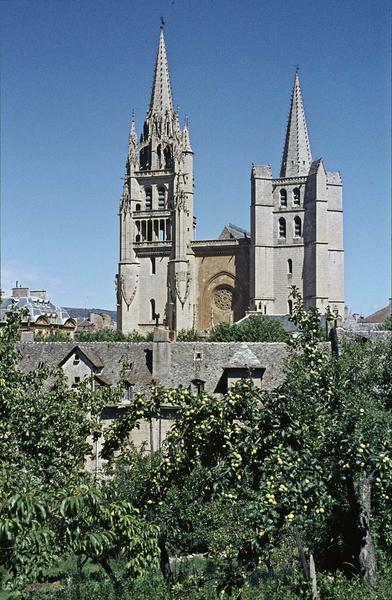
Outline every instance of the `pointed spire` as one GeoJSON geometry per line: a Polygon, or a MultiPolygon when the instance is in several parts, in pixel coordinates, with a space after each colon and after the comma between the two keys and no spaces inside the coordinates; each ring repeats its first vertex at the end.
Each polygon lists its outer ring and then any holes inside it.
{"type": "Polygon", "coordinates": [[[185,125],[182,132],[182,139],[183,151],[188,152],[193,152],[190,139],[188,119],[186,117],[185,125]]]}
{"type": "Polygon", "coordinates": [[[291,100],[291,104],[281,168],[280,177],[291,177],[307,175],[312,162],[312,158],[303,103],[299,77],[299,72],[297,67],[291,100]]]}
{"type": "Polygon", "coordinates": [[[173,104],[171,87],[169,73],[167,56],[163,31],[163,27],[161,27],[156,61],[154,74],[154,78],[149,109],[150,114],[156,112],[163,113],[167,110],[173,112],[173,104]]]}
{"type": "Polygon", "coordinates": [[[132,112],[132,117],[129,137],[128,146],[128,159],[132,165],[136,165],[138,161],[138,140],[135,122],[134,116],[134,112],[132,112]]]}
{"type": "Polygon", "coordinates": [[[135,121],[134,117],[134,113],[132,113],[131,125],[130,129],[129,140],[129,145],[133,144],[137,144],[137,135],[135,121]]]}

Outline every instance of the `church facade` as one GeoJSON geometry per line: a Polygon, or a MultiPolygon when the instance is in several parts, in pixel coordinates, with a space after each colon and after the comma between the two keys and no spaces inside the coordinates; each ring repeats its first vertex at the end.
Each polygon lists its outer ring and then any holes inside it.
{"type": "Polygon", "coordinates": [[[193,153],[188,125],[181,126],[178,113],[174,109],[164,34],[161,28],[149,109],[139,138],[133,119],[130,132],[123,191],[120,202],[120,257],[117,278],[117,328],[125,334],[135,330],[145,334],[159,322],[172,331],[195,329],[203,332],[220,322],[236,322],[248,314],[285,315],[291,312],[290,289],[293,284],[301,290],[306,305],[325,309],[327,305],[344,315],[344,269],[342,183],[339,172],[327,172],[322,159],[312,159],[298,72],[295,76],[280,175],[274,179],[270,165],[251,165],[251,198],[250,233],[233,225],[226,225],[217,240],[196,240],[193,204],[193,153]]]}

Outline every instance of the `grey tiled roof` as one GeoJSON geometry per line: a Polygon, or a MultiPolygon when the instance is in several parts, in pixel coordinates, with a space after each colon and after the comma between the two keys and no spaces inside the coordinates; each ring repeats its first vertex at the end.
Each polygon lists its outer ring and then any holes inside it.
{"type": "Polygon", "coordinates": [[[220,235],[218,239],[228,239],[233,238],[237,239],[246,238],[250,238],[250,233],[244,229],[230,223],[225,226],[220,235]]]}
{"type": "Polygon", "coordinates": [[[4,320],[7,312],[14,310],[24,309],[28,311],[28,316],[24,317],[23,322],[28,320],[33,323],[40,317],[45,316],[49,316],[52,320],[54,317],[56,324],[64,324],[70,317],[70,316],[66,309],[55,305],[51,302],[47,300],[29,295],[18,298],[5,298],[1,300],[0,307],[0,320],[4,320]]]}
{"type": "Polygon", "coordinates": [[[115,385],[121,380],[121,376],[124,366],[127,367],[126,373],[135,381],[135,392],[146,388],[152,380],[151,363],[152,343],[146,342],[139,343],[117,342],[72,342],[18,342],[18,348],[22,355],[19,364],[21,370],[27,371],[38,367],[39,363],[44,363],[45,366],[58,367],[74,351],[79,349],[95,367],[102,369],[99,374],[108,384],[115,385]]]}
{"type": "Polygon", "coordinates": [[[168,364],[160,364],[159,370],[153,374],[154,346],[153,342],[71,342],[21,342],[17,345],[21,353],[20,366],[22,370],[36,369],[41,362],[46,366],[58,367],[74,352],[83,353],[89,362],[99,370],[98,377],[109,385],[115,385],[120,381],[122,374],[129,383],[134,385],[135,392],[145,391],[154,379],[166,387],[188,387],[194,379],[205,381],[205,390],[209,393],[214,393],[225,369],[230,368],[264,369],[263,384],[264,389],[271,389],[280,383],[283,377],[283,362],[287,354],[287,345],[283,343],[259,343],[179,342],[170,342],[170,359],[168,364]]]}

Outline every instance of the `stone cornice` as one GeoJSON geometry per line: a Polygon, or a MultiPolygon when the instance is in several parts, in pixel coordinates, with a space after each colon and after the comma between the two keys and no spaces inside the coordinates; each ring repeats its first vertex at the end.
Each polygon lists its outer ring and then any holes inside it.
{"type": "Polygon", "coordinates": [[[241,240],[234,238],[230,238],[232,239],[212,240],[195,240],[191,242],[192,247],[193,246],[199,247],[226,246],[238,246],[240,241],[241,240]]]}
{"type": "Polygon", "coordinates": [[[287,214],[291,214],[295,213],[296,214],[301,213],[302,215],[305,211],[305,207],[280,207],[280,206],[273,210],[273,214],[278,214],[282,215],[287,214]]]}
{"type": "Polygon", "coordinates": [[[160,209],[156,210],[150,209],[152,210],[147,210],[133,211],[132,215],[134,219],[135,220],[139,218],[141,219],[156,218],[168,218],[171,216],[172,210],[170,209],[160,209]]]}
{"type": "Polygon", "coordinates": [[[141,177],[146,178],[146,177],[167,176],[171,176],[175,174],[172,170],[160,170],[156,169],[158,170],[144,170],[136,171],[135,174],[136,177],[141,177]]]}
{"type": "Polygon", "coordinates": [[[229,239],[225,240],[199,240],[191,242],[191,247],[194,251],[196,255],[216,255],[220,254],[223,255],[237,252],[242,249],[246,249],[250,247],[250,239],[229,239]]]}
{"type": "Polygon", "coordinates": [[[173,245],[171,240],[161,241],[154,240],[156,241],[149,241],[133,242],[133,245],[135,249],[151,249],[155,247],[158,248],[169,248],[173,245]]]}
{"type": "Polygon", "coordinates": [[[289,178],[291,177],[272,179],[272,184],[273,186],[282,185],[289,185],[302,184],[307,182],[307,176],[303,176],[299,177],[295,177],[289,178]]]}

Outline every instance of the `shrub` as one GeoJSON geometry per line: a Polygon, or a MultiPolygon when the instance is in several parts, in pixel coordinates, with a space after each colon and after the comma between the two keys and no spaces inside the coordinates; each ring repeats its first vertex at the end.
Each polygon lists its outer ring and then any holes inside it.
{"type": "Polygon", "coordinates": [[[288,342],[289,335],[280,322],[275,319],[267,318],[263,316],[253,315],[241,323],[237,324],[221,323],[212,329],[209,337],[209,341],[224,342],[288,342]]]}

